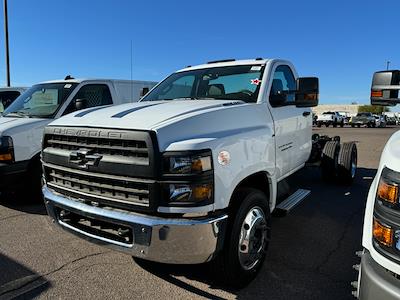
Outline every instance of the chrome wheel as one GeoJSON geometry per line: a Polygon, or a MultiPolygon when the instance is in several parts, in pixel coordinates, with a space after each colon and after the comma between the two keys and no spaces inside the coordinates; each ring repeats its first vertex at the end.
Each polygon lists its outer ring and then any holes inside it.
{"type": "Polygon", "coordinates": [[[240,234],[238,249],[239,260],[242,268],[246,270],[250,270],[256,266],[258,262],[262,259],[267,243],[267,225],[264,211],[260,207],[256,206],[251,209],[247,214],[242,224],[240,234]]]}

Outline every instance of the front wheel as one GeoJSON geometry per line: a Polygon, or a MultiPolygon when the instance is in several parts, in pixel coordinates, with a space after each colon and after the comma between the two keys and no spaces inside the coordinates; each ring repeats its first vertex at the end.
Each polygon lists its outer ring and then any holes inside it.
{"type": "Polygon", "coordinates": [[[219,279],[223,280],[223,283],[229,285],[236,287],[242,287],[248,284],[256,275],[261,268],[264,261],[270,238],[270,213],[267,199],[264,193],[255,189],[246,188],[238,191],[232,200],[233,204],[236,208],[231,210],[229,217],[229,222],[226,234],[224,247],[222,251],[211,264],[215,270],[219,279]]]}

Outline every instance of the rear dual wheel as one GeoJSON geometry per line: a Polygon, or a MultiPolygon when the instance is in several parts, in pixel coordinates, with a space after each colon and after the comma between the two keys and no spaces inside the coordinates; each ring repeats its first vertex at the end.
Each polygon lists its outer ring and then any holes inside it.
{"type": "Polygon", "coordinates": [[[342,183],[350,185],[353,181],[355,177],[357,168],[357,148],[355,142],[349,142],[343,144],[340,149],[338,160],[338,177],[342,183]]]}
{"type": "Polygon", "coordinates": [[[339,141],[335,140],[326,143],[323,149],[321,164],[322,178],[327,181],[332,181],[337,180],[344,184],[351,184],[355,178],[357,167],[357,148],[355,143],[351,142],[345,143],[341,146],[339,141]]]}

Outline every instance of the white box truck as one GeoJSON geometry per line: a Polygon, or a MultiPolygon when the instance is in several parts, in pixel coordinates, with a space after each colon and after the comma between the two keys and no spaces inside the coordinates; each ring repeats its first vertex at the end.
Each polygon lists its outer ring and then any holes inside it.
{"type": "Polygon", "coordinates": [[[95,79],[74,79],[68,76],[67,79],[44,82],[34,85],[17,98],[12,104],[7,107],[0,118],[0,191],[15,190],[17,186],[24,185],[24,191],[41,193],[41,165],[40,160],[41,142],[45,126],[55,119],[72,112],[85,108],[89,108],[94,111],[105,105],[111,105],[139,101],[141,92],[146,92],[157,83],[148,81],[111,80],[95,79]]]}
{"type": "Polygon", "coordinates": [[[138,103],[73,113],[54,121],[45,128],[42,155],[45,184],[43,190],[47,210],[53,221],[64,229],[87,240],[130,254],[137,259],[176,264],[197,264],[211,261],[224,283],[238,287],[249,282],[262,266],[271,236],[271,212],[286,213],[311,192],[303,189],[288,190],[284,180],[308,163],[320,163],[325,179],[338,178],[351,184],[356,172],[357,150],[354,143],[345,143],[341,148],[338,138],[333,139],[312,134],[312,116],[310,107],[318,104],[318,78],[299,78],[292,63],[278,59],[221,60],[176,71],[160,83],[138,103]]]}

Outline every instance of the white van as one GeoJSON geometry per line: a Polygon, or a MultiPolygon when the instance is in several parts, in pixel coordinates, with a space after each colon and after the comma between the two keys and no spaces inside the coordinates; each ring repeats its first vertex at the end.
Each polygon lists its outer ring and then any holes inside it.
{"type": "Polygon", "coordinates": [[[2,87],[4,88],[0,88],[0,114],[19,96],[25,91],[27,90],[27,87],[2,87]]]}
{"type": "Polygon", "coordinates": [[[109,80],[103,79],[73,79],[67,75],[66,79],[45,82],[34,85],[17,98],[12,104],[5,109],[0,121],[0,191],[12,189],[24,183],[24,191],[40,193],[41,168],[40,157],[41,143],[44,127],[55,119],[72,112],[86,108],[92,108],[82,112],[82,117],[89,111],[97,110],[99,106],[119,104],[138,101],[141,95],[146,93],[157,83],[148,81],[109,80]]]}

